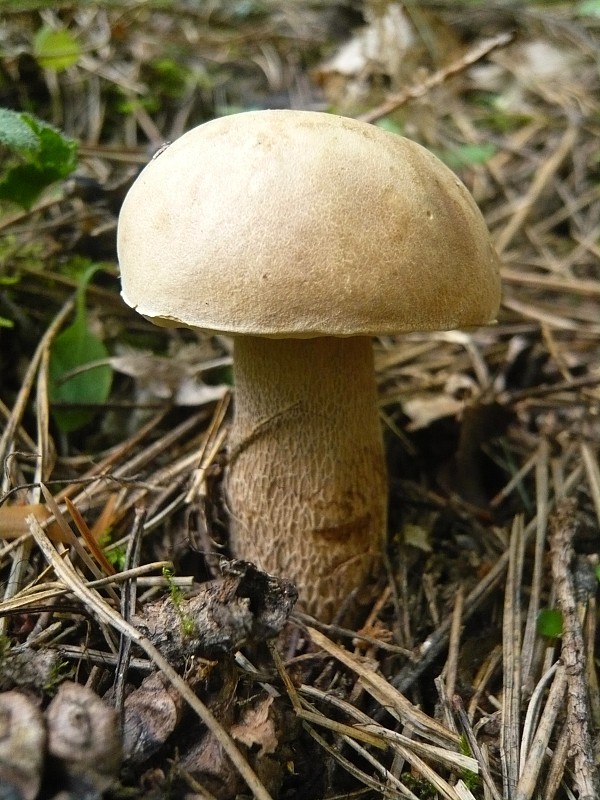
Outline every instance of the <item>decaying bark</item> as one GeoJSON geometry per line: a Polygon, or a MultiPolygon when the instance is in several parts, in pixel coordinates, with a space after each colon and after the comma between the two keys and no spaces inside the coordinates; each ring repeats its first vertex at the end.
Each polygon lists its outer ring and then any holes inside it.
{"type": "Polygon", "coordinates": [[[595,762],[591,731],[591,715],[586,680],[586,652],[579,612],[573,570],[574,555],[573,542],[577,528],[576,503],[571,499],[564,499],[550,520],[550,540],[552,559],[552,569],[557,600],[563,619],[563,627],[561,657],[566,669],[568,706],[567,723],[569,734],[569,754],[573,760],[573,769],[580,800],[594,800],[600,796],[600,782],[595,762]]]}
{"type": "Polygon", "coordinates": [[[135,625],[162,653],[174,666],[181,665],[194,656],[211,658],[234,652],[246,641],[264,641],[277,635],[287,620],[297,597],[296,589],[290,581],[274,577],[258,570],[249,562],[235,561],[230,563],[222,579],[201,585],[196,596],[179,600],[169,597],[145,606],[142,615],[133,619],[135,625]]]}

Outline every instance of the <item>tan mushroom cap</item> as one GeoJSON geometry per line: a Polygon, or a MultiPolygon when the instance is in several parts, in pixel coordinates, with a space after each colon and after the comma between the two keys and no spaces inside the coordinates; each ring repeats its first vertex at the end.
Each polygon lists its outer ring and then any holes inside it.
{"type": "Polygon", "coordinates": [[[125,198],[119,221],[118,244],[124,299],[143,315],[162,325],[182,325],[225,333],[273,337],[350,336],[384,334],[414,330],[440,330],[484,324],[494,319],[500,300],[499,266],[484,220],[469,193],[456,176],[431,153],[414,142],[365,123],[325,113],[283,110],[246,112],[214,120],[188,132],[147,165],[125,198]]]}

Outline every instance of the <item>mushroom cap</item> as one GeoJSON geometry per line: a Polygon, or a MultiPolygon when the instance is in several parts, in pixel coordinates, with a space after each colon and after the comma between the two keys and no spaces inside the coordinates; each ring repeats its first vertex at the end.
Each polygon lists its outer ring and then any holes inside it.
{"type": "Polygon", "coordinates": [[[223,333],[285,338],[292,337],[373,335],[407,331],[442,330],[488,323],[494,319],[500,300],[499,264],[482,216],[467,189],[450,169],[425,148],[400,136],[356,120],[320,112],[272,110],[241,113],[213,120],[186,133],[146,165],[126,196],[119,218],[118,247],[124,300],[158,325],[195,327],[223,333]]]}

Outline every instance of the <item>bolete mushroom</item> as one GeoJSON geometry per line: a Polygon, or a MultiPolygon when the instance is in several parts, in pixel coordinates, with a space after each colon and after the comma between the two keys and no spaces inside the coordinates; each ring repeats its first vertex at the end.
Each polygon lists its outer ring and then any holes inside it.
{"type": "Polygon", "coordinates": [[[414,142],[365,123],[325,113],[279,110],[248,112],[217,119],[186,133],[146,166],[126,196],[119,219],[118,246],[124,300],[158,325],[191,327],[233,336],[235,401],[226,486],[231,518],[231,548],[235,555],[296,581],[304,608],[329,621],[353,588],[363,586],[380,565],[386,527],[387,483],[373,367],[371,336],[410,331],[428,331],[486,324],[494,319],[500,299],[499,268],[482,215],[464,185],[434,155],[414,142]]]}

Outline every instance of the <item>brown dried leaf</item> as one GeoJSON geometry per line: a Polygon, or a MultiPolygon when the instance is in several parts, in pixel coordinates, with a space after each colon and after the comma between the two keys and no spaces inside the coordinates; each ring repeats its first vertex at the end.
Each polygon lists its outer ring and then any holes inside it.
{"type": "MultiPolygon", "coordinates": [[[[27,519],[32,513],[42,526],[46,525],[53,515],[44,504],[27,504],[25,505],[4,505],[0,507],[0,539],[14,539],[29,533],[27,519]]],[[[56,521],[52,521],[45,528],[47,534],[52,541],[65,541],[66,537],[56,521]]]]}
{"type": "Polygon", "coordinates": [[[494,54],[490,63],[474,67],[471,71],[471,78],[478,88],[485,91],[494,91],[501,95],[498,101],[499,108],[512,113],[533,113],[539,110],[536,95],[557,106],[575,96],[580,85],[579,78],[573,77],[583,70],[584,60],[571,48],[543,39],[532,39],[527,41],[518,40],[512,45],[494,54]]]}
{"type": "Polygon", "coordinates": [[[403,411],[410,418],[411,422],[407,426],[407,430],[414,431],[428,427],[432,423],[443,418],[457,416],[464,408],[464,401],[446,394],[431,396],[421,396],[412,398],[403,402],[403,411]]]}
{"type": "Polygon", "coordinates": [[[425,552],[432,552],[432,547],[430,539],[431,531],[423,525],[415,524],[407,522],[403,525],[402,530],[404,543],[408,546],[412,546],[425,552]]]}
{"type": "Polygon", "coordinates": [[[270,715],[270,711],[273,701],[273,696],[268,696],[250,708],[246,709],[241,722],[231,727],[231,734],[233,738],[241,742],[250,748],[256,745],[260,748],[257,755],[261,756],[275,752],[279,743],[276,735],[274,722],[270,715]]]}
{"type": "Polygon", "coordinates": [[[202,405],[222,398],[229,389],[226,385],[208,386],[198,376],[198,366],[176,358],[168,358],[142,352],[112,357],[109,362],[113,369],[135,379],[137,386],[138,396],[145,398],[171,400],[175,405],[186,406],[202,405]]]}
{"type": "Polygon", "coordinates": [[[231,768],[231,763],[211,731],[207,731],[181,758],[181,766],[198,780],[212,795],[220,800],[227,800],[238,795],[242,791],[243,785],[237,772],[231,768]]]}

